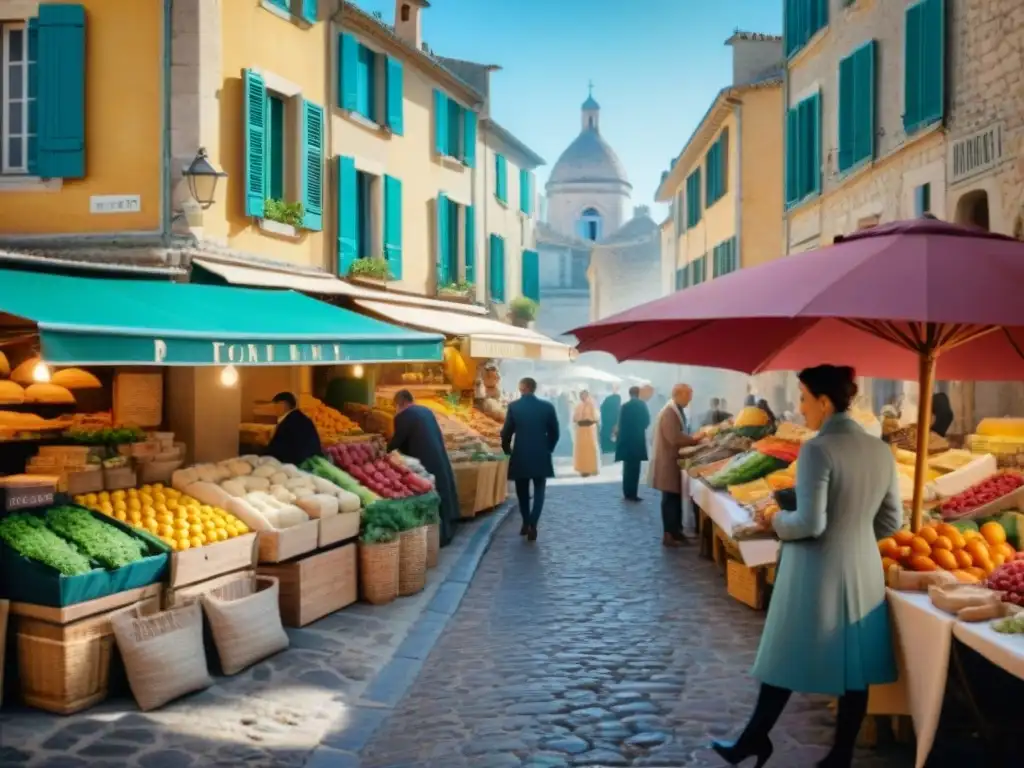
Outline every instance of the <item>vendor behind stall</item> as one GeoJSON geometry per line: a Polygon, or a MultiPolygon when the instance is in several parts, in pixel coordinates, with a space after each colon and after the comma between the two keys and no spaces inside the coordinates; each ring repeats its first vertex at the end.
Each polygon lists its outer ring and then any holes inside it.
{"type": "Polygon", "coordinates": [[[454,534],[454,526],[460,515],[455,478],[437,419],[429,409],[415,404],[413,396],[408,390],[400,390],[393,399],[396,414],[394,420],[394,433],[387,446],[388,451],[397,451],[418,460],[435,479],[435,487],[440,499],[440,546],[447,546],[454,534]]]}
{"type": "Polygon", "coordinates": [[[282,392],[275,395],[272,400],[278,411],[278,424],[265,453],[283,463],[298,465],[308,459],[322,454],[322,447],[318,433],[312,420],[298,409],[295,396],[289,392],[282,392]]]}

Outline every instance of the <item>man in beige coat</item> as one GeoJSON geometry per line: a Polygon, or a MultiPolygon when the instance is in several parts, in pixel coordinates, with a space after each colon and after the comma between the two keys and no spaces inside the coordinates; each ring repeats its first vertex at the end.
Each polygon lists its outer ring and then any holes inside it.
{"type": "Polygon", "coordinates": [[[662,493],[661,507],[663,526],[663,546],[676,547],[688,541],[683,534],[683,494],[681,471],[678,462],[678,452],[680,448],[697,444],[698,440],[688,434],[688,424],[684,409],[692,399],[692,388],[686,384],[677,384],[672,391],[672,398],[656,417],[653,435],[653,453],[649,468],[648,485],[662,493]]]}

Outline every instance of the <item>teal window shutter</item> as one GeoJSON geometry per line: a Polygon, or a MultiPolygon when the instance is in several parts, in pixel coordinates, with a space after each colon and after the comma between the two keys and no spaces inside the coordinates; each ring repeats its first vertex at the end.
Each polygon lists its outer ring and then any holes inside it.
{"type": "Polygon", "coordinates": [[[358,71],[359,43],[353,35],[346,33],[339,35],[338,74],[338,103],[341,108],[348,111],[356,111],[358,100],[358,71]]]}
{"type": "MultiPolygon", "coordinates": [[[[38,45],[39,31],[37,18],[30,18],[27,23],[28,65],[28,95],[31,100],[28,104],[28,122],[30,132],[37,132],[38,120],[38,65],[38,45]]],[[[28,138],[27,163],[27,170],[29,175],[33,176],[38,175],[38,140],[35,135],[28,138]]]]}
{"type": "Polygon", "coordinates": [[[505,286],[504,239],[498,235],[492,233],[489,238],[490,248],[489,274],[490,296],[493,301],[500,303],[505,302],[505,286]]]}
{"type": "Polygon", "coordinates": [[[464,143],[462,159],[465,165],[470,168],[475,168],[477,133],[477,114],[473,110],[467,109],[463,111],[464,129],[464,135],[463,139],[464,143]]]}
{"type": "Polygon", "coordinates": [[[359,258],[358,247],[359,242],[358,189],[357,171],[354,158],[341,155],[338,159],[338,268],[339,276],[346,277],[355,261],[359,258]]]}
{"type": "Polygon", "coordinates": [[[718,145],[716,141],[709,149],[706,155],[705,162],[706,169],[705,178],[705,195],[706,205],[709,207],[717,201],[718,197],[717,191],[718,145]]]}
{"type": "Polygon", "coordinates": [[[398,280],[402,279],[402,225],[403,221],[402,196],[402,185],[399,179],[385,175],[384,180],[384,203],[385,207],[384,234],[384,245],[385,255],[392,278],[398,280]]]}
{"type": "Polygon", "coordinates": [[[448,97],[441,91],[435,88],[434,93],[434,117],[435,139],[435,149],[438,154],[444,156],[449,154],[448,97]]]}
{"type": "Polygon", "coordinates": [[[524,250],[522,254],[522,295],[536,302],[540,302],[539,269],[539,256],[537,252],[532,250],[524,250]]]}
{"type": "Polygon", "coordinates": [[[785,146],[785,196],[787,204],[792,204],[798,200],[798,158],[799,136],[798,111],[795,107],[787,111],[785,146]]]}
{"type": "Polygon", "coordinates": [[[811,157],[809,161],[809,171],[811,175],[811,181],[810,192],[815,193],[820,193],[822,180],[821,156],[822,152],[821,139],[821,113],[820,92],[809,98],[811,146],[811,157]]]}
{"type": "Polygon", "coordinates": [[[687,226],[691,228],[701,221],[702,211],[702,196],[701,169],[697,168],[687,179],[686,184],[687,210],[687,226]]]}
{"type": "Polygon", "coordinates": [[[507,203],[507,162],[505,157],[499,153],[495,153],[495,165],[496,181],[495,194],[498,200],[503,203],[507,203]]]}
{"type": "Polygon", "coordinates": [[[404,131],[404,86],[403,65],[401,61],[389,56],[386,60],[386,124],[393,134],[401,136],[404,131]]]}
{"type": "Polygon", "coordinates": [[[316,23],[318,14],[318,5],[317,0],[301,0],[301,6],[300,10],[301,16],[304,20],[310,23],[316,23]]]}
{"type": "Polygon", "coordinates": [[[520,169],[520,211],[528,215],[532,215],[533,211],[533,173],[526,169],[520,169]]]}
{"type": "Polygon", "coordinates": [[[357,46],[356,69],[356,112],[369,120],[377,122],[378,114],[376,99],[376,79],[377,57],[376,52],[361,44],[357,46]]]}
{"type": "Polygon", "coordinates": [[[266,139],[267,135],[267,92],[262,76],[250,70],[245,70],[244,75],[245,165],[245,212],[247,216],[260,217],[264,216],[264,204],[267,197],[266,139]]]}
{"type": "Polygon", "coordinates": [[[857,114],[857,105],[855,99],[855,54],[841,60],[839,67],[838,140],[838,168],[840,172],[846,171],[855,164],[854,154],[857,114]]]}
{"type": "Polygon", "coordinates": [[[449,230],[449,209],[450,203],[446,195],[439,193],[436,203],[437,225],[437,254],[436,258],[437,278],[437,287],[443,287],[451,284],[452,280],[449,269],[451,255],[450,250],[451,234],[449,230]]]}
{"type": "Polygon", "coordinates": [[[839,142],[838,169],[843,172],[874,156],[875,148],[875,63],[877,44],[871,41],[840,61],[839,76],[839,142]]]}
{"type": "Polygon", "coordinates": [[[465,270],[465,281],[471,284],[475,284],[475,257],[476,253],[475,248],[476,243],[475,232],[475,207],[471,205],[464,208],[465,270]]]}
{"type": "Polygon", "coordinates": [[[301,181],[300,185],[303,210],[303,227],[308,230],[319,231],[323,229],[323,173],[324,151],[324,112],[322,107],[309,101],[302,100],[302,153],[300,165],[301,181]]]}
{"type": "Polygon", "coordinates": [[[39,6],[36,28],[38,37],[37,90],[37,107],[38,127],[36,164],[38,175],[45,178],[83,178],[85,174],[85,125],[86,13],[82,5],[44,3],[39,6]]]}
{"type": "Polygon", "coordinates": [[[910,134],[919,127],[922,121],[923,61],[923,29],[924,3],[920,2],[907,8],[905,15],[905,50],[904,73],[905,83],[903,123],[905,131],[910,134]]]}
{"type": "Polygon", "coordinates": [[[946,5],[945,0],[923,0],[907,9],[905,19],[905,87],[904,128],[908,134],[941,120],[945,111],[945,27],[946,5]]]}
{"type": "Polygon", "coordinates": [[[728,193],[729,185],[728,181],[729,171],[729,130],[727,127],[722,130],[718,140],[719,154],[718,162],[719,184],[719,189],[720,197],[728,193]]]}

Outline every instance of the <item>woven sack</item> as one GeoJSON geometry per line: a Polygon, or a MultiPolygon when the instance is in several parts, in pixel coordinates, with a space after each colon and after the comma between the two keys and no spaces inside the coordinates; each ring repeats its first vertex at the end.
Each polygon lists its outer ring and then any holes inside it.
{"type": "Polygon", "coordinates": [[[440,539],[440,525],[437,523],[427,525],[427,557],[426,562],[427,568],[432,568],[437,566],[439,557],[440,539]]]}
{"type": "Polygon", "coordinates": [[[281,622],[279,602],[279,582],[277,578],[266,576],[244,576],[202,595],[202,605],[211,629],[223,671],[227,675],[232,675],[259,661],[287,648],[290,642],[281,622]]]}
{"type": "Polygon", "coordinates": [[[142,617],[137,607],[114,615],[111,621],[118,647],[122,656],[130,688],[140,708],[144,711],[155,709],[183,695],[208,688],[213,681],[208,671],[203,640],[202,612],[198,603],[192,603],[142,617]]]}
{"type": "Polygon", "coordinates": [[[420,526],[409,530],[403,531],[399,534],[400,547],[399,562],[399,577],[398,592],[400,596],[408,596],[419,592],[425,587],[427,559],[427,526],[420,526]]]}
{"type": "Polygon", "coordinates": [[[374,544],[358,543],[359,563],[359,583],[363,599],[371,604],[380,605],[392,602],[398,596],[400,543],[397,537],[394,541],[374,544]]]}

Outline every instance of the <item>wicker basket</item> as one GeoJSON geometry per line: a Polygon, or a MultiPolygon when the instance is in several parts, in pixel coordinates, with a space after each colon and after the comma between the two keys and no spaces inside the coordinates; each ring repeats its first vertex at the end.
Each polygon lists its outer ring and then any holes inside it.
{"type": "Polygon", "coordinates": [[[401,533],[399,537],[400,544],[399,567],[399,581],[398,592],[401,597],[415,594],[425,587],[428,545],[427,540],[427,526],[420,526],[401,533]]]}
{"type": "Polygon", "coordinates": [[[232,675],[259,661],[287,648],[290,640],[282,627],[279,604],[279,581],[275,577],[246,575],[204,594],[201,599],[206,617],[210,625],[223,670],[226,675],[232,675]]]}
{"type": "Polygon", "coordinates": [[[398,596],[400,541],[397,539],[391,542],[372,544],[359,543],[359,582],[363,599],[371,604],[378,605],[390,603],[398,596]]]}
{"type": "Polygon", "coordinates": [[[431,568],[436,567],[438,563],[440,543],[440,527],[439,522],[426,526],[427,536],[427,545],[426,564],[427,568],[431,568]]]}
{"type": "Polygon", "coordinates": [[[18,632],[18,658],[23,700],[30,706],[58,714],[69,715],[91,707],[107,698],[109,690],[110,667],[114,641],[110,634],[61,640],[18,632]]]}

